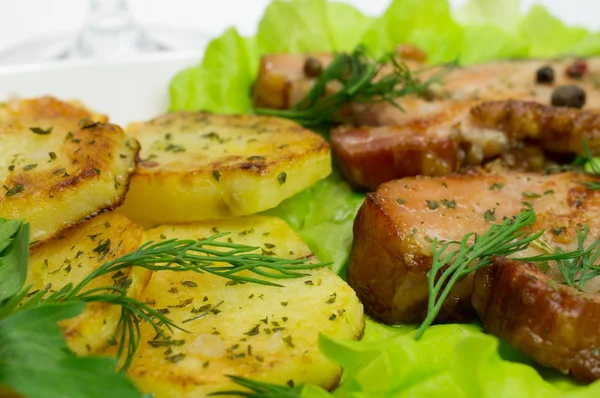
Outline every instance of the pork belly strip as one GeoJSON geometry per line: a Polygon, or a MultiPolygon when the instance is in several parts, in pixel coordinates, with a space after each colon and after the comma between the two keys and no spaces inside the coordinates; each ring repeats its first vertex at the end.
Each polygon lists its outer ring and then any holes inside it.
{"type": "Polygon", "coordinates": [[[600,112],[549,106],[531,102],[509,100],[492,102],[456,101],[441,112],[397,126],[367,127],[342,126],[332,130],[331,137],[332,152],[341,164],[341,168],[346,178],[353,186],[374,190],[382,183],[397,178],[419,175],[437,176],[451,173],[466,165],[478,165],[504,154],[528,142],[550,152],[560,154],[583,154],[582,141],[586,140],[592,154],[600,154],[600,112]]]}
{"type": "Polygon", "coordinates": [[[356,189],[364,189],[375,190],[381,183],[399,178],[418,175],[437,176],[445,175],[459,170],[463,162],[464,152],[461,148],[461,135],[452,120],[456,119],[454,112],[465,111],[460,109],[450,110],[433,118],[411,122],[401,126],[371,127],[355,127],[346,125],[332,130],[330,137],[332,152],[339,163],[346,180],[356,189]],[[432,130],[432,126],[440,127],[432,130]]]}
{"type": "MultiPolygon", "coordinates": [[[[589,239],[600,239],[600,191],[589,190],[581,183],[594,180],[590,176],[573,172],[543,176],[535,174],[513,172],[504,174],[492,174],[480,173],[439,177],[404,178],[383,184],[373,193],[369,193],[355,220],[353,245],[349,261],[348,282],[356,291],[369,315],[387,324],[421,321],[425,318],[428,294],[426,273],[431,269],[432,255],[432,240],[459,240],[470,231],[481,235],[489,228],[491,222],[501,222],[502,218],[516,215],[524,207],[522,202],[531,202],[539,218],[532,230],[545,229],[543,237],[548,243],[567,250],[574,247],[578,225],[589,223],[589,239]]],[[[475,317],[471,304],[472,276],[468,276],[456,284],[441,310],[438,321],[443,322],[463,321],[475,317]]],[[[533,246],[520,254],[529,256],[540,254],[533,246]]]]}
{"type": "Polygon", "coordinates": [[[483,128],[496,129],[506,133],[509,142],[513,142],[525,140],[536,140],[543,149],[556,153],[565,153],[584,154],[582,144],[585,139],[592,154],[600,154],[600,111],[584,111],[572,108],[548,106],[533,102],[513,101],[508,101],[484,102],[472,108],[470,113],[474,124],[483,128]]]}
{"type": "Polygon", "coordinates": [[[494,258],[494,265],[478,270],[475,274],[472,302],[486,332],[504,338],[512,346],[530,356],[543,365],[555,368],[566,374],[570,372],[576,380],[586,383],[591,382],[600,378],[600,331],[598,324],[600,317],[600,298],[599,294],[582,293],[573,288],[558,284],[550,277],[530,263],[509,260],[505,258],[494,258]]]}
{"type": "MultiPolygon", "coordinates": [[[[445,68],[441,79],[425,97],[416,94],[408,95],[395,100],[405,111],[386,103],[380,103],[369,105],[355,105],[354,110],[354,120],[356,125],[384,126],[404,123],[443,111],[454,102],[468,100],[487,101],[517,99],[537,102],[549,106],[552,93],[557,86],[571,84],[578,85],[587,92],[586,108],[600,108],[600,94],[597,88],[597,75],[600,70],[600,58],[587,58],[588,71],[580,78],[573,78],[566,75],[565,71],[575,61],[574,57],[550,60],[520,60],[500,61],[462,67],[445,68]],[[536,82],[536,71],[543,66],[553,67],[555,79],[553,84],[540,84],[536,82]]],[[[272,54],[261,57],[258,76],[253,89],[253,101],[255,106],[280,109],[285,109],[294,105],[307,94],[316,78],[307,77],[303,70],[307,57],[317,58],[325,68],[334,57],[330,54],[272,54]]],[[[405,62],[422,82],[435,75],[439,76],[441,68],[432,68],[423,72],[423,57],[415,56],[406,51],[399,51],[399,58],[405,62]]],[[[385,69],[382,73],[386,73],[390,69],[385,69]]]]}

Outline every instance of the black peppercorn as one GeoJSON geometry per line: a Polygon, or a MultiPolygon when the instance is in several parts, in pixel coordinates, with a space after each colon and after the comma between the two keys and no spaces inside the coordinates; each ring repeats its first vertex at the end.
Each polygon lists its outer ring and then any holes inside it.
{"type": "Polygon", "coordinates": [[[549,66],[544,66],[540,68],[539,68],[536,73],[536,79],[537,83],[543,84],[552,83],[554,82],[554,70],[549,66]]]}
{"type": "Polygon", "coordinates": [[[309,77],[314,78],[319,76],[322,72],[322,66],[321,62],[317,59],[312,57],[310,57],[306,59],[304,66],[304,72],[307,77],[309,77]]]}
{"type": "Polygon", "coordinates": [[[586,101],[586,94],[584,90],[578,86],[574,85],[566,85],[557,87],[554,91],[551,98],[551,104],[554,106],[559,106],[577,108],[582,108],[586,101]]]}

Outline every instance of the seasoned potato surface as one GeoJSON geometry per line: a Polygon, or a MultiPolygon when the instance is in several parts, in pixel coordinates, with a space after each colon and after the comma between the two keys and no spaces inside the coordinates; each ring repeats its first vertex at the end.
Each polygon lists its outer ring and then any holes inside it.
{"type": "MultiPolygon", "coordinates": [[[[172,397],[201,397],[218,390],[234,388],[225,375],[236,375],[276,383],[314,383],[326,387],[334,387],[340,376],[340,368],[327,360],[320,352],[317,343],[319,332],[342,339],[356,339],[361,336],[364,325],[362,306],[349,286],[326,267],[306,272],[310,275],[298,279],[275,280],[284,287],[276,287],[253,284],[236,284],[223,278],[208,274],[165,271],[155,272],[141,299],[151,303],[188,331],[174,330],[170,342],[155,338],[156,332],[147,324],[142,324],[142,344],[128,373],[144,392],[153,392],[157,398],[172,397]]],[[[287,258],[312,258],[312,253],[293,231],[281,219],[265,216],[252,216],[242,218],[177,226],[165,225],[147,232],[147,238],[154,241],[176,238],[206,238],[218,231],[232,233],[219,239],[226,242],[230,237],[235,243],[257,246],[259,253],[287,258]]]]}
{"type": "Polygon", "coordinates": [[[127,138],[119,126],[97,122],[106,118],[69,103],[50,98],[42,98],[34,100],[13,101],[0,106],[0,201],[0,218],[23,218],[31,224],[31,240],[36,241],[50,238],[62,230],[84,219],[115,207],[120,204],[127,189],[130,174],[133,170],[139,147],[135,140],[127,138]]]}
{"type": "MultiPolygon", "coordinates": [[[[69,283],[76,285],[102,264],[135,250],[140,246],[144,239],[144,230],[122,215],[112,212],[99,216],[64,231],[58,236],[33,248],[30,254],[27,279],[25,286],[32,285],[31,291],[44,290],[57,291],[69,283]]],[[[61,326],[70,347],[80,355],[96,353],[106,347],[116,330],[121,311],[119,307],[103,303],[90,303],[79,316],[62,322],[61,326]]],[[[94,279],[83,291],[104,286],[123,285],[130,279],[129,294],[136,298],[149,280],[150,272],[137,267],[132,270],[128,269],[94,279]]]]}
{"type": "Polygon", "coordinates": [[[130,125],[127,132],[141,143],[141,160],[132,178],[130,190],[121,211],[132,219],[148,224],[188,222],[251,214],[274,207],[283,200],[308,187],[329,174],[331,170],[329,147],[325,140],[317,134],[309,131],[292,122],[277,118],[247,115],[215,115],[208,113],[179,112],[159,117],[148,122],[130,125]]]}

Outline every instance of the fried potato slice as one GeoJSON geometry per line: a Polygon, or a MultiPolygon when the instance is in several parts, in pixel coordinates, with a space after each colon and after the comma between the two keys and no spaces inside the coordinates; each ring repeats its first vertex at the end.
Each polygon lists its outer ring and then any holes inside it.
{"type": "Polygon", "coordinates": [[[45,97],[26,99],[14,99],[0,104],[0,124],[20,124],[26,127],[31,121],[40,120],[66,118],[84,123],[91,123],[95,122],[108,123],[108,117],[86,107],[81,102],[74,100],[63,101],[53,97],[45,96],[45,97]]]}
{"type": "MultiPolygon", "coordinates": [[[[144,240],[144,230],[139,226],[120,214],[110,212],[91,219],[64,231],[58,236],[33,248],[30,253],[26,286],[31,285],[31,291],[47,289],[57,291],[69,283],[77,284],[104,263],[136,250],[144,240]]],[[[106,347],[116,331],[121,311],[120,307],[104,303],[89,303],[81,314],[60,324],[70,348],[80,355],[96,353],[106,347]]],[[[138,267],[96,278],[83,291],[99,287],[119,285],[131,280],[129,287],[129,296],[137,297],[150,279],[151,272],[138,267]]]]}
{"type": "Polygon", "coordinates": [[[246,115],[215,115],[208,113],[180,112],[159,117],[148,122],[130,125],[127,132],[140,142],[142,159],[132,178],[129,192],[121,211],[134,220],[147,224],[189,222],[251,214],[274,207],[283,200],[308,187],[329,174],[331,170],[329,146],[321,136],[307,130],[292,122],[277,118],[246,115]]]}
{"type": "Polygon", "coordinates": [[[121,128],[115,125],[102,123],[106,118],[73,104],[50,98],[8,102],[0,106],[0,187],[0,217],[26,219],[31,225],[31,240],[36,241],[50,238],[62,230],[86,218],[118,206],[121,202],[127,189],[130,175],[134,168],[139,145],[125,135],[121,128]]]}
{"type": "MultiPolygon", "coordinates": [[[[156,332],[149,324],[142,324],[142,342],[128,373],[143,391],[155,393],[157,398],[174,397],[201,397],[218,390],[235,388],[225,375],[236,375],[281,384],[292,381],[297,384],[313,383],[329,388],[337,383],[342,370],[321,354],[318,347],[318,333],[349,340],[360,338],[364,327],[363,308],[352,289],[328,268],[308,271],[308,276],[297,279],[277,280],[284,287],[277,287],[252,284],[236,284],[217,276],[192,272],[156,271],[140,299],[153,304],[155,308],[168,312],[167,316],[190,333],[174,329],[170,347],[155,340],[156,332]]],[[[218,240],[258,246],[265,254],[286,258],[310,258],[314,255],[292,230],[279,218],[255,215],[236,219],[181,225],[166,225],[147,231],[147,239],[155,241],[174,238],[197,239],[209,237],[217,231],[232,233],[218,240]]]]}

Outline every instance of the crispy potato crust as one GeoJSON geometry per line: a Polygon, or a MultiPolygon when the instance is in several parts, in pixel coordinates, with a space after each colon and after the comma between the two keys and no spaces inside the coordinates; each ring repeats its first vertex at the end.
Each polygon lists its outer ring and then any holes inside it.
{"type": "Polygon", "coordinates": [[[4,188],[0,196],[0,217],[26,219],[31,225],[31,241],[42,241],[56,235],[62,230],[85,219],[118,206],[123,200],[139,148],[137,142],[125,136],[121,128],[115,125],[94,121],[107,119],[72,104],[45,97],[37,100],[26,100],[4,104],[0,109],[0,183],[4,188]]]}
{"type": "MultiPolygon", "coordinates": [[[[32,291],[48,289],[55,291],[70,283],[77,284],[93,271],[104,263],[136,250],[144,241],[144,230],[122,215],[112,212],[99,216],[63,231],[57,237],[38,245],[31,250],[26,285],[32,285],[32,291]]],[[[120,308],[104,303],[89,303],[82,314],[74,318],[61,322],[61,327],[70,347],[79,355],[86,355],[102,352],[115,332],[120,315],[120,308]]],[[[150,278],[150,272],[140,268],[124,269],[119,275],[107,275],[93,280],[86,290],[123,283],[126,279],[131,279],[129,294],[133,297],[137,297],[150,278]]]]}
{"type": "Polygon", "coordinates": [[[180,223],[229,217],[254,213],[274,207],[283,200],[308,187],[329,174],[331,170],[329,147],[326,141],[320,136],[284,119],[246,115],[215,115],[208,113],[179,112],[163,116],[145,123],[132,124],[127,131],[142,144],[141,160],[132,178],[131,186],[122,210],[126,215],[147,225],[170,222],[180,223]]]}
{"type": "MultiPolygon", "coordinates": [[[[148,324],[142,324],[142,344],[128,373],[143,391],[155,393],[157,398],[174,397],[199,397],[215,391],[237,388],[224,375],[236,375],[284,385],[291,380],[296,384],[313,383],[330,389],[337,384],[341,371],[339,367],[325,358],[318,348],[319,333],[342,339],[354,340],[362,336],[364,325],[362,306],[351,288],[327,268],[307,272],[307,276],[297,279],[277,280],[284,287],[275,287],[252,284],[236,284],[209,274],[189,272],[156,272],[141,298],[159,309],[168,308],[170,318],[190,333],[174,330],[172,336],[178,343],[167,348],[153,343],[156,333],[148,324]]],[[[282,219],[256,215],[236,219],[179,225],[166,225],[147,231],[148,239],[155,241],[174,238],[196,239],[211,236],[217,231],[232,233],[218,240],[227,241],[229,237],[235,242],[259,247],[259,252],[286,258],[312,258],[313,254],[282,219]]]]}

